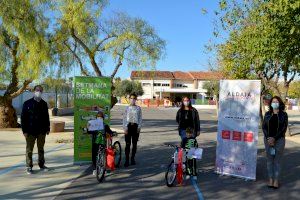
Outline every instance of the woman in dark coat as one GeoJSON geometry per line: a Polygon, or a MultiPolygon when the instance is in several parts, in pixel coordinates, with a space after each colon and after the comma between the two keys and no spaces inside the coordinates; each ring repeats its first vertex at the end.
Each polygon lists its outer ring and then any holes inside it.
{"type": "Polygon", "coordinates": [[[264,140],[267,158],[267,169],[268,173],[269,181],[268,187],[276,189],[279,187],[280,163],[283,153],[285,145],[285,133],[287,129],[288,123],[288,116],[285,110],[285,106],[283,102],[280,97],[275,96],[271,99],[270,103],[269,111],[265,115],[262,127],[264,135],[264,140]]]}

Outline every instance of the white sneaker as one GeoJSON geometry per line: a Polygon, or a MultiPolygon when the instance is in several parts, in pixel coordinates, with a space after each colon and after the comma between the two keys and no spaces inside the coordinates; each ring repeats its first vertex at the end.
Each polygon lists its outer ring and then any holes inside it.
{"type": "Polygon", "coordinates": [[[93,176],[96,176],[96,170],[93,170],[93,176]]]}

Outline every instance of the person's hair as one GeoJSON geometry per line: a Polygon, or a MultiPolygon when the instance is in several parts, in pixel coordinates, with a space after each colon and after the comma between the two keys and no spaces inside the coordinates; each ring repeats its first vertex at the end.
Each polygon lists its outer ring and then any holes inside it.
{"type": "Polygon", "coordinates": [[[98,111],[97,116],[98,117],[102,117],[104,120],[104,113],[102,111],[98,111]]]}
{"type": "Polygon", "coordinates": [[[275,96],[271,98],[269,106],[269,111],[272,112],[273,112],[273,109],[271,105],[273,100],[273,99],[277,99],[279,103],[279,109],[280,111],[284,111],[285,109],[285,105],[282,100],[279,96],[275,96]]]}
{"type": "Polygon", "coordinates": [[[37,88],[41,88],[42,92],[43,91],[43,87],[40,85],[36,85],[35,87],[34,85],[34,90],[33,91],[37,90],[35,89],[37,88]]]}
{"type": "Polygon", "coordinates": [[[136,100],[137,99],[137,95],[134,93],[130,94],[130,98],[131,97],[133,96],[136,100]]]}
{"type": "Polygon", "coordinates": [[[185,96],[182,98],[181,105],[181,109],[184,109],[185,105],[184,107],[184,99],[186,99],[186,97],[189,101],[189,106],[188,106],[190,110],[192,108],[191,101],[189,97],[185,96]]]}

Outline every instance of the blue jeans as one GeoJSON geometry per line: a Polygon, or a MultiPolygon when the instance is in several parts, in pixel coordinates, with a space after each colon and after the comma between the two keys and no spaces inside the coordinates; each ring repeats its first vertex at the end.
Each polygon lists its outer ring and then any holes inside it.
{"type": "Polygon", "coordinates": [[[274,179],[278,180],[278,179],[280,175],[281,162],[280,162],[283,155],[283,153],[285,145],[285,138],[281,138],[276,141],[275,144],[274,149],[275,147],[275,156],[271,155],[270,152],[270,146],[269,146],[267,141],[265,137],[264,140],[265,146],[267,158],[267,167],[268,175],[270,179],[274,179]]]}
{"type": "Polygon", "coordinates": [[[186,140],[186,129],[179,129],[179,134],[181,138],[182,142],[185,138],[186,140]]]}

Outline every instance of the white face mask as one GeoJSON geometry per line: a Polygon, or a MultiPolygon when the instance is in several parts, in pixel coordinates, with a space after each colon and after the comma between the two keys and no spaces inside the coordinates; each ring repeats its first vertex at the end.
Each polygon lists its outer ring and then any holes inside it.
{"type": "Polygon", "coordinates": [[[185,101],[183,102],[184,106],[189,106],[190,104],[190,102],[189,101],[185,101]]]}
{"type": "Polygon", "coordinates": [[[36,99],[41,99],[42,95],[43,94],[39,91],[35,91],[34,95],[36,99]]]}

